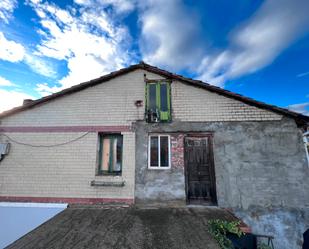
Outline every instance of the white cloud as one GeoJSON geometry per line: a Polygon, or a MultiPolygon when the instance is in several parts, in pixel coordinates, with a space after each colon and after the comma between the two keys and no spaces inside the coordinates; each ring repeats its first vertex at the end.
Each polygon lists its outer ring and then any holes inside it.
{"type": "Polygon", "coordinates": [[[46,83],[41,83],[36,85],[36,89],[35,90],[42,96],[46,96],[58,91],[59,89],[59,87],[55,86],[51,87],[46,83]]]}
{"type": "Polygon", "coordinates": [[[74,2],[80,5],[87,6],[100,6],[104,8],[108,6],[112,6],[113,7],[115,12],[120,13],[128,12],[133,10],[135,7],[135,0],[74,0],[74,2]]]}
{"type": "Polygon", "coordinates": [[[0,32],[0,59],[12,62],[18,62],[23,60],[25,53],[25,48],[20,44],[14,41],[13,41],[6,39],[6,38],[2,32],[0,32]]]}
{"type": "Polygon", "coordinates": [[[308,76],[309,75],[309,71],[307,72],[301,73],[297,75],[297,77],[301,77],[308,76]]]}
{"type": "Polygon", "coordinates": [[[289,104],[288,109],[290,109],[292,111],[304,114],[304,115],[308,115],[309,117],[309,102],[304,102],[306,103],[302,103],[290,105],[289,104]]]}
{"type": "Polygon", "coordinates": [[[15,84],[1,76],[0,77],[0,87],[3,86],[15,86],[15,84]]]}
{"type": "Polygon", "coordinates": [[[56,69],[55,69],[53,64],[48,62],[40,56],[32,55],[28,52],[27,52],[25,47],[21,44],[14,41],[10,40],[7,39],[1,31],[0,34],[0,59],[15,63],[19,62],[23,62],[27,64],[33,71],[39,74],[49,77],[56,77],[57,75],[56,69]]]}
{"type": "Polygon", "coordinates": [[[24,61],[32,70],[33,71],[39,74],[46,76],[46,77],[55,78],[57,77],[57,72],[53,64],[48,62],[44,59],[38,56],[27,54],[26,53],[24,60],[24,61]]]}
{"type": "MultiPolygon", "coordinates": [[[[39,89],[42,94],[42,85],[43,87],[43,94],[50,92],[54,92],[94,78],[125,66],[130,62],[127,48],[131,40],[128,30],[124,27],[113,23],[106,9],[94,5],[83,7],[78,10],[72,8],[68,9],[62,9],[54,4],[44,3],[39,3],[32,6],[40,18],[40,23],[42,27],[38,33],[42,35],[42,39],[37,48],[37,55],[49,57],[54,59],[67,61],[68,74],[59,80],[60,86],[49,88],[49,85],[40,84],[39,89]]],[[[106,1],[106,4],[111,4],[111,1],[106,1]]]]}
{"type": "Polygon", "coordinates": [[[185,7],[181,0],[172,0],[168,1],[162,0],[145,0],[139,4],[140,21],[142,28],[140,43],[143,59],[144,60],[149,63],[170,68],[176,70],[191,67],[193,68],[202,59],[203,53],[203,45],[199,35],[200,32],[198,20],[194,13],[191,13],[189,9],[185,7]]]}
{"type": "Polygon", "coordinates": [[[33,96],[30,95],[25,93],[13,90],[8,90],[0,89],[0,112],[11,109],[11,108],[22,105],[24,99],[33,99],[33,96]]]}
{"type": "Polygon", "coordinates": [[[17,1],[15,0],[1,0],[0,3],[0,19],[1,19],[6,23],[8,23],[10,18],[12,17],[12,14],[14,10],[17,6],[17,1]]]}
{"type": "Polygon", "coordinates": [[[250,20],[232,34],[230,47],[226,50],[218,54],[205,56],[205,57],[199,69],[201,79],[206,80],[212,83],[214,82],[218,85],[223,84],[226,80],[254,72],[272,63],[283,50],[309,30],[309,17],[308,13],[309,5],[309,1],[305,0],[285,0],[277,1],[267,0],[260,8],[250,20]]]}

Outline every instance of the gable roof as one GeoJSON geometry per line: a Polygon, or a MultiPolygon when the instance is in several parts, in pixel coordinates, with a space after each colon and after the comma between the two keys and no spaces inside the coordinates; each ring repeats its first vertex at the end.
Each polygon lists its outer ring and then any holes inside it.
{"type": "Polygon", "coordinates": [[[224,89],[212,85],[202,81],[184,77],[150,65],[143,62],[138,63],[125,68],[110,73],[101,77],[76,85],[58,92],[39,99],[23,105],[4,112],[0,113],[0,118],[6,117],[22,111],[30,109],[36,106],[63,96],[71,94],[82,90],[105,82],[117,77],[128,73],[138,69],[142,69],[152,73],[154,73],[164,77],[170,80],[177,80],[187,84],[207,90],[224,96],[230,98],[240,101],[249,105],[268,110],[294,119],[298,125],[303,126],[307,126],[309,123],[309,116],[294,112],[287,109],[264,103],[224,89]]]}

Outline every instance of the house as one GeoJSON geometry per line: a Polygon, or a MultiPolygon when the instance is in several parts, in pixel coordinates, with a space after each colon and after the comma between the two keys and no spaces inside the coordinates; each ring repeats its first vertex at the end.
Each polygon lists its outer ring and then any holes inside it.
{"type": "MultiPolygon", "coordinates": [[[[163,70],[142,62],[93,80],[72,87],[46,97],[34,101],[28,100],[21,106],[0,114],[0,143],[10,145],[9,151],[4,154],[0,163],[0,201],[26,201],[41,202],[92,203],[118,202],[132,204],[169,204],[173,205],[198,204],[214,205],[235,210],[242,216],[250,218],[254,217],[253,210],[283,209],[290,214],[292,209],[303,213],[309,223],[309,173],[308,160],[302,136],[308,129],[309,117],[281,108],[263,103],[196,80],[189,79],[163,70]]],[[[274,211],[274,220],[279,215],[274,211]]]]}

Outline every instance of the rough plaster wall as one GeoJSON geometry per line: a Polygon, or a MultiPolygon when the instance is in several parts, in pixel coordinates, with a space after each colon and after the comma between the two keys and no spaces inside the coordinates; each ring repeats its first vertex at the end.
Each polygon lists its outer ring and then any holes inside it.
{"type": "Polygon", "coordinates": [[[147,169],[147,159],[148,133],[177,132],[214,132],[214,154],[218,205],[222,207],[230,207],[246,209],[254,204],[266,207],[270,205],[292,207],[309,206],[309,183],[308,179],[309,173],[301,133],[292,119],[283,119],[282,121],[248,122],[174,122],[170,124],[160,124],[146,125],[142,122],[136,122],[136,137],[137,141],[136,158],[136,199],[177,199],[181,198],[185,199],[183,170],[160,170],[156,171],[147,169]]]}
{"type": "Polygon", "coordinates": [[[274,236],[274,244],[275,248],[282,249],[302,249],[303,238],[302,234],[309,228],[309,208],[268,208],[252,207],[248,210],[235,210],[235,214],[240,218],[247,224],[252,228],[252,232],[256,234],[261,234],[270,235],[274,236]]]}
{"type": "Polygon", "coordinates": [[[195,121],[199,122],[206,121],[251,121],[255,120],[259,121],[264,120],[280,120],[282,116],[272,112],[254,107],[255,106],[250,106],[242,102],[211,92],[176,81],[172,83],[172,100],[173,120],[186,121],[195,121]]]}
{"type": "MultiPolygon", "coordinates": [[[[131,132],[123,132],[123,169],[122,176],[96,176],[97,137],[99,136],[95,133],[90,133],[81,139],[72,143],[66,145],[49,148],[39,148],[20,145],[13,143],[9,154],[0,162],[0,196],[50,197],[100,198],[134,198],[135,142],[135,134],[131,132]],[[125,181],[125,187],[94,187],[89,185],[92,180],[117,181],[125,181]]],[[[26,143],[41,145],[48,145],[62,143],[77,138],[85,133],[9,133],[8,135],[14,139],[26,143]]],[[[0,137],[5,142],[5,138],[0,137]]]]}
{"type": "Polygon", "coordinates": [[[148,133],[151,125],[146,125],[144,123],[135,126],[136,130],[136,167],[135,172],[136,176],[135,183],[135,199],[136,203],[162,203],[160,204],[175,202],[184,204],[185,198],[184,170],[183,163],[175,158],[175,152],[177,156],[180,150],[175,142],[182,139],[181,136],[171,136],[171,140],[172,162],[171,169],[148,169],[148,133]]]}

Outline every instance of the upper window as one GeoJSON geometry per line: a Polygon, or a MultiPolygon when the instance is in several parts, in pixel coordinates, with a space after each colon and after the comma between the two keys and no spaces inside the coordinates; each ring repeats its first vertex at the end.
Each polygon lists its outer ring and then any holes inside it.
{"type": "Polygon", "coordinates": [[[98,174],[103,175],[105,174],[110,175],[108,174],[115,175],[121,175],[122,169],[122,155],[123,139],[122,135],[114,135],[99,134],[99,157],[98,174]]]}
{"type": "Polygon", "coordinates": [[[149,168],[159,168],[163,169],[170,168],[170,137],[167,135],[152,135],[150,136],[149,137],[149,147],[148,160],[148,164],[149,168]]]}
{"type": "Polygon", "coordinates": [[[153,83],[147,83],[146,90],[146,118],[148,122],[164,122],[169,121],[171,120],[171,116],[170,91],[170,84],[166,82],[157,82],[153,83]]]}

